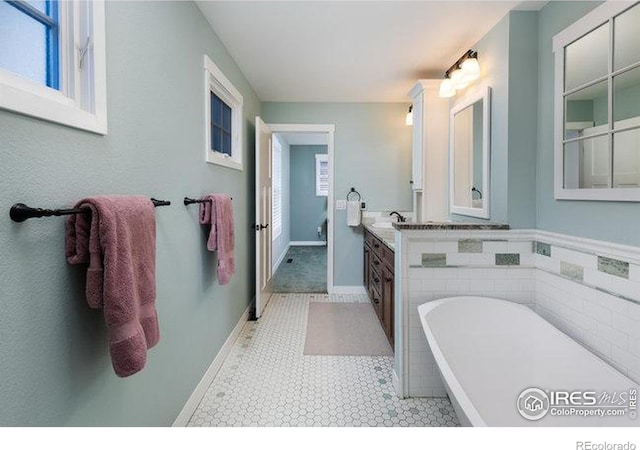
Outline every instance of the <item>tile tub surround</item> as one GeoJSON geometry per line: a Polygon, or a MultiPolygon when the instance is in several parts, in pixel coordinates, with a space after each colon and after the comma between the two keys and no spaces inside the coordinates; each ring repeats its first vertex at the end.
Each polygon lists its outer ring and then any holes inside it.
{"type": "Polygon", "coordinates": [[[631,378],[640,383],[640,248],[625,246],[535,230],[410,230],[397,232],[396,249],[396,264],[399,269],[396,278],[396,330],[400,330],[396,342],[396,392],[404,397],[443,396],[445,392],[418,317],[416,306],[435,299],[459,295],[491,296],[524,304],[631,378]]]}

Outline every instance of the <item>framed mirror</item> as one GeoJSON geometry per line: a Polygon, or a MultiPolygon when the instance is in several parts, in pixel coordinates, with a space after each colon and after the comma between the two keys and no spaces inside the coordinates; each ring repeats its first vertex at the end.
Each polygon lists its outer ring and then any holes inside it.
{"type": "Polygon", "coordinates": [[[467,97],[450,110],[449,181],[450,213],[489,219],[490,131],[490,87],[485,87],[476,93],[467,97]]]}
{"type": "Polygon", "coordinates": [[[638,32],[640,25],[640,2],[605,2],[554,37],[555,67],[555,199],[640,201],[640,50],[638,32]]]}

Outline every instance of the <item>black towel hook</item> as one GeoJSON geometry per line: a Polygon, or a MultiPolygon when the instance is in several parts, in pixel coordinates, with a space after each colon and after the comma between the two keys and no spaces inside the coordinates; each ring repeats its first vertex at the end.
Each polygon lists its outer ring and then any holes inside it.
{"type": "Polygon", "coordinates": [[[353,187],[351,187],[350,191],[347,195],[346,198],[348,202],[349,200],[349,196],[353,193],[355,193],[358,197],[358,201],[362,200],[361,199],[361,196],[359,192],[353,187]]]}
{"type": "MultiPolygon", "coordinates": [[[[60,216],[89,213],[91,209],[85,208],[55,209],[32,208],[22,203],[15,203],[10,210],[10,218],[16,222],[23,222],[31,218],[38,218],[56,216],[60,216]]],[[[151,199],[155,207],[172,205],[170,201],[159,200],[152,198],[151,199]]]]}

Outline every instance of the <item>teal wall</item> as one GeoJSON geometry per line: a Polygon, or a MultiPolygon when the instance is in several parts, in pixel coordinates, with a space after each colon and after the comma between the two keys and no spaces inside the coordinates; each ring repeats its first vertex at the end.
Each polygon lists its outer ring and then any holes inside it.
{"type": "Polygon", "coordinates": [[[509,86],[508,173],[508,223],[513,228],[532,228],[536,226],[536,192],[537,108],[538,100],[537,65],[538,47],[536,37],[538,22],[538,13],[533,11],[514,11],[509,14],[509,86]]]}
{"type": "Polygon", "coordinates": [[[108,135],[100,136],[0,110],[0,249],[0,418],[0,425],[60,425],[127,426],[170,425],[240,318],[253,296],[254,257],[252,224],[254,117],[261,112],[259,99],[193,2],[106,2],[108,135]],[[159,344],[149,352],[146,369],[126,379],[117,378],[111,366],[101,310],[89,310],[84,299],[83,268],[67,265],[64,254],[64,218],[34,219],[21,224],[11,222],[7,212],[14,201],[41,207],[66,207],[85,196],[110,193],[146,195],[173,201],[172,207],[157,208],[157,305],[161,336],[159,344]],[[203,54],[207,53],[244,95],[244,172],[204,163],[203,54]],[[236,273],[229,285],[219,287],[215,275],[215,257],[205,250],[205,233],[198,223],[197,207],[181,205],[183,196],[198,196],[207,192],[225,192],[234,196],[236,273]]]}
{"type": "MultiPolygon", "coordinates": [[[[372,211],[412,210],[410,181],[411,167],[411,127],[404,125],[408,103],[289,103],[265,102],[262,106],[264,120],[268,123],[326,123],[335,124],[335,199],[344,199],[353,185],[368,203],[367,208],[372,211]]],[[[362,286],[362,229],[347,227],[345,210],[335,211],[335,246],[334,283],[338,286],[362,286]]]]}
{"type": "MultiPolygon", "coordinates": [[[[490,221],[509,223],[508,200],[508,173],[509,113],[509,16],[507,15],[497,24],[472,48],[478,52],[478,57],[481,70],[481,79],[463,91],[459,91],[457,95],[450,100],[452,105],[477,89],[480,83],[491,87],[490,140],[491,151],[490,160],[490,221]]],[[[481,219],[452,214],[453,220],[474,221],[481,221],[481,219]]]]}
{"type": "Polygon", "coordinates": [[[554,65],[552,47],[553,36],[597,6],[598,2],[549,2],[539,13],[538,41],[539,51],[538,70],[539,90],[537,163],[538,171],[537,196],[537,224],[539,229],[631,245],[640,245],[640,234],[637,227],[640,222],[640,210],[637,203],[554,200],[554,186],[553,95],[554,65]]]}
{"type": "Polygon", "coordinates": [[[327,196],[316,196],[315,174],[316,154],[327,154],[327,145],[291,145],[290,162],[291,172],[289,188],[290,196],[291,241],[321,241],[327,238],[324,234],[320,239],[317,233],[318,226],[325,230],[324,222],[327,218],[327,196]]]}
{"type": "Polygon", "coordinates": [[[287,249],[291,239],[290,192],[290,147],[286,140],[280,137],[276,134],[273,138],[279,139],[282,149],[281,159],[282,169],[282,202],[281,206],[282,224],[281,232],[280,236],[273,240],[272,255],[272,265],[275,265],[287,249]]]}

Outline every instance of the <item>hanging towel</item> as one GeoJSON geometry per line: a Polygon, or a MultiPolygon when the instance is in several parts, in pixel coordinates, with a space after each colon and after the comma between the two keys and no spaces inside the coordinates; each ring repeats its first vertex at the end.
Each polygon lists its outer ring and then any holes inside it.
{"type": "Polygon", "coordinates": [[[218,258],[217,275],[219,284],[223,285],[228,283],[235,270],[234,257],[234,231],[233,208],[231,197],[225,194],[207,194],[201,198],[208,201],[200,204],[200,224],[211,224],[207,245],[208,251],[218,251],[218,258]]]}
{"type": "Polygon", "coordinates": [[[74,207],[91,209],[91,214],[70,215],[66,223],[66,256],[69,264],[88,264],[86,279],[86,300],[90,307],[103,309],[112,364],[116,374],[121,377],[127,377],[143,369],[146,363],[147,350],[159,342],[159,330],[157,314],[155,307],[155,218],[154,205],[148,197],[136,196],[96,196],[80,200],[74,207]]]}
{"type": "Polygon", "coordinates": [[[355,200],[348,200],[347,203],[347,226],[359,226],[361,222],[360,202],[355,200]]]}

